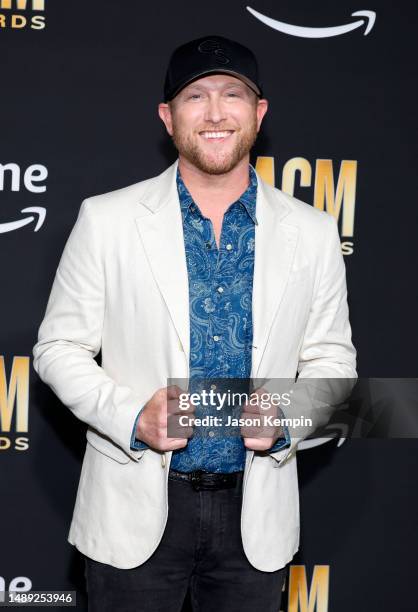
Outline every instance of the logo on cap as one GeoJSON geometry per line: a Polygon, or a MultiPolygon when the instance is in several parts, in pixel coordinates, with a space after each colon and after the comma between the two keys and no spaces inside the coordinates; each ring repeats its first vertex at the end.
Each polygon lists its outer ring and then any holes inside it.
{"type": "Polygon", "coordinates": [[[225,53],[225,49],[221,46],[219,42],[212,39],[207,39],[199,44],[198,49],[199,53],[213,54],[215,61],[221,64],[226,64],[230,63],[230,58],[227,57],[225,53]]]}

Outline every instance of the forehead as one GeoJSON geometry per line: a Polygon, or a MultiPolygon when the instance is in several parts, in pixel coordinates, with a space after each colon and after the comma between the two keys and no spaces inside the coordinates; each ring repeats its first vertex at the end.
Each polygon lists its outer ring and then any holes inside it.
{"type": "Polygon", "coordinates": [[[210,90],[214,90],[222,88],[228,86],[239,86],[245,89],[249,89],[247,85],[240,79],[232,75],[226,74],[215,74],[211,75],[207,75],[194,80],[182,89],[187,90],[194,88],[198,88],[210,90]]]}

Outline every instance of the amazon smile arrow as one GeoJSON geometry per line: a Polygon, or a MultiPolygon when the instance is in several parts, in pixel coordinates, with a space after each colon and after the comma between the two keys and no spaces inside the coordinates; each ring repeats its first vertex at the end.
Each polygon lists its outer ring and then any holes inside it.
{"type": "Polygon", "coordinates": [[[376,18],[376,12],[367,10],[357,11],[351,14],[351,16],[360,16],[365,18],[345,25],[330,27],[307,27],[294,25],[279,21],[262,14],[247,6],[247,10],[255,17],[266,25],[278,31],[294,36],[308,38],[323,38],[336,36],[344,34],[354,30],[366,24],[364,35],[368,35],[374,25],[376,18]]]}
{"type": "MultiPolygon", "coordinates": [[[[15,221],[3,223],[0,224],[0,233],[4,233],[12,231],[19,229],[35,220],[35,218],[33,215],[23,219],[15,221]]],[[[43,224],[46,214],[46,209],[42,207],[26,207],[19,212],[23,213],[28,212],[37,214],[38,216],[37,222],[35,226],[34,231],[38,231],[43,224]]]]}

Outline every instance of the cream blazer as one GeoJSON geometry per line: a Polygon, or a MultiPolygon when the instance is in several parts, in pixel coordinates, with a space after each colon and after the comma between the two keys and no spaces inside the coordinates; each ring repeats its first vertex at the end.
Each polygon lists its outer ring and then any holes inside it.
{"type": "MultiPolygon", "coordinates": [[[[90,558],[121,568],[132,568],[145,562],[157,548],[164,531],[168,513],[167,478],[172,453],[130,449],[131,434],[138,411],[158,388],[165,387],[169,378],[187,379],[189,374],[189,312],[188,281],[180,207],[176,187],[177,160],[161,174],[127,187],[84,200],[62,253],[33,352],[33,366],[39,376],[78,419],[88,424],[86,446],[68,541],[90,558]],[[101,367],[93,358],[102,350],[101,367]]],[[[308,378],[356,378],[356,353],[351,340],[345,270],[335,218],[265,183],[258,173],[253,296],[253,322],[252,377],[261,379],[290,378],[301,393],[308,378]]],[[[291,447],[270,454],[246,450],[241,521],[242,543],[250,564],[269,573],[285,566],[299,548],[299,498],[296,453],[298,443],[329,418],[312,401],[305,405],[315,424],[299,437],[293,435],[291,447]]]]}

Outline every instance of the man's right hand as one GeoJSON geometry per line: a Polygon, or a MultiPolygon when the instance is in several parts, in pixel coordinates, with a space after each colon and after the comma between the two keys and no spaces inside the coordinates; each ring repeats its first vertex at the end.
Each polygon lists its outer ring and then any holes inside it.
{"type": "Polygon", "coordinates": [[[176,385],[172,385],[168,387],[158,389],[144,407],[140,415],[136,432],[136,438],[144,442],[150,447],[156,450],[163,451],[170,451],[187,446],[188,439],[193,435],[193,427],[181,426],[175,425],[176,415],[185,415],[192,420],[195,407],[190,403],[186,409],[180,409],[179,404],[179,396],[185,392],[176,385]],[[167,437],[168,416],[170,419],[170,429],[175,429],[178,433],[178,437],[167,437]]]}

